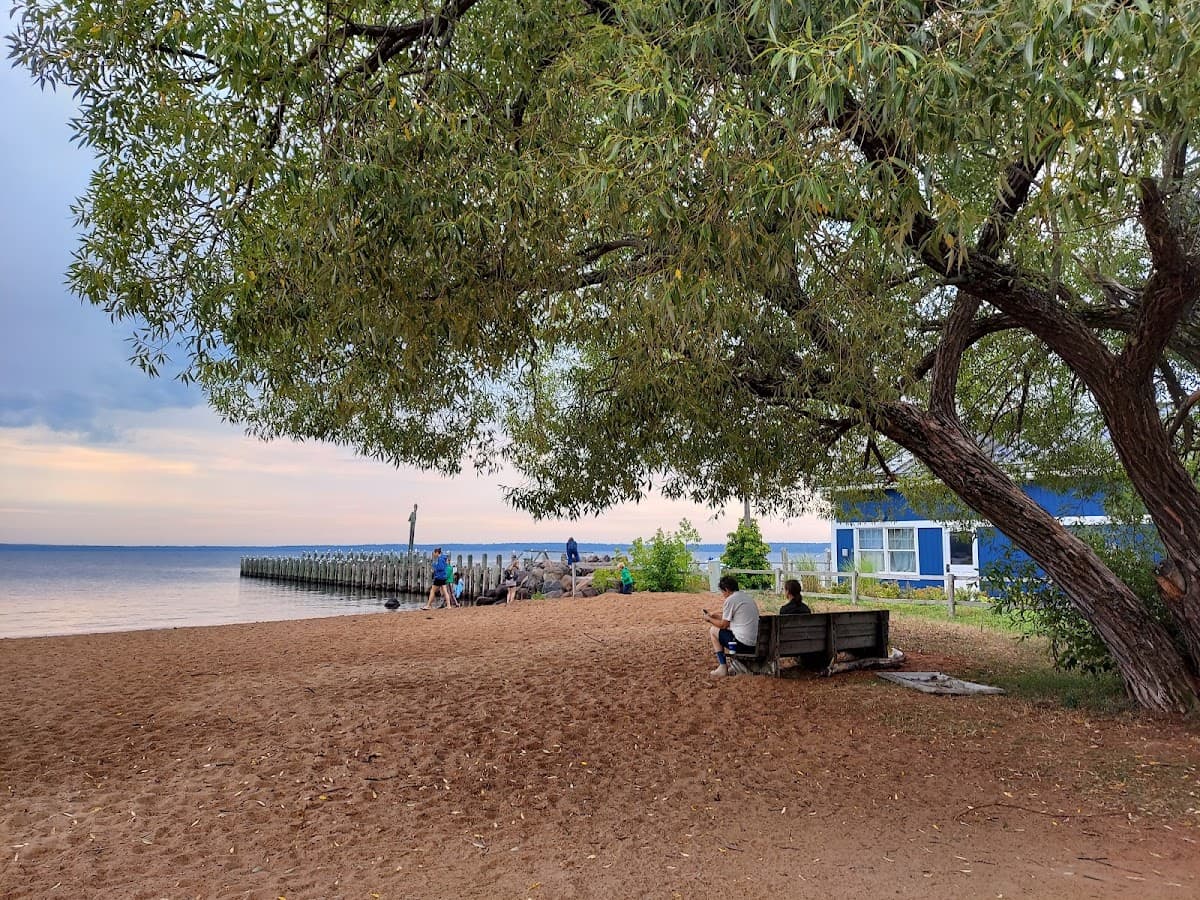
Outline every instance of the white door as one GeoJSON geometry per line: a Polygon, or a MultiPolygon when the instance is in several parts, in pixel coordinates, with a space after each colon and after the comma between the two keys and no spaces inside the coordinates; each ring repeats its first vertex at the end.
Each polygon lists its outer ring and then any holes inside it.
{"type": "Polygon", "coordinates": [[[948,571],[955,575],[957,582],[961,585],[964,581],[977,583],[979,574],[977,561],[978,557],[978,544],[976,532],[972,530],[949,531],[948,538],[948,571]]]}

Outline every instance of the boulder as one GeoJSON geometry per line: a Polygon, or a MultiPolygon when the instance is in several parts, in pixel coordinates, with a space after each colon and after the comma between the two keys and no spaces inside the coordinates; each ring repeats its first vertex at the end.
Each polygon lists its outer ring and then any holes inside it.
{"type": "Polygon", "coordinates": [[[557,599],[564,596],[564,591],[560,588],[553,588],[545,591],[544,596],[551,599],[557,599]]]}
{"type": "Polygon", "coordinates": [[[599,592],[589,584],[578,591],[578,595],[582,597],[594,597],[599,595],[599,592]]]}

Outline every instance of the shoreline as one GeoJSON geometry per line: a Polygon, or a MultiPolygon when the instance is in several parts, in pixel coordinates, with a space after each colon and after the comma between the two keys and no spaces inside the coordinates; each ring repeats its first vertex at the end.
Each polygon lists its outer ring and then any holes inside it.
{"type": "MultiPolygon", "coordinates": [[[[713,678],[697,611],[710,595],[605,595],[595,598],[445,610],[392,618],[364,615],[3,640],[0,644],[0,756],[6,800],[0,807],[0,895],[14,898],[81,897],[448,897],[785,896],[814,892],[938,898],[970,896],[1177,897],[1200,892],[1200,816],[1153,800],[1148,788],[1170,775],[1170,799],[1200,763],[1200,729],[1185,722],[1034,707],[1014,698],[933,698],[889,685],[869,675],[713,678]],[[1122,791],[1110,786],[1115,771],[1128,771],[1122,791]]],[[[954,670],[967,662],[961,639],[981,640],[970,630],[913,624],[892,629],[914,665],[954,670]]],[[[987,635],[981,650],[1002,659],[1026,652],[1005,637],[987,635]]]]}

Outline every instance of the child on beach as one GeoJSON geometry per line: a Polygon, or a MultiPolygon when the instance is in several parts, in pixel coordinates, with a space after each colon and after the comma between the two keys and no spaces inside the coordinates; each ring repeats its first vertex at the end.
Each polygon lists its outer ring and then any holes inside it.
{"type": "Polygon", "coordinates": [[[445,557],[447,562],[446,573],[446,583],[443,587],[442,591],[446,606],[451,607],[457,606],[453,592],[453,585],[456,578],[462,577],[456,573],[455,568],[451,560],[449,551],[447,551],[445,557]]]}
{"type": "Polygon", "coordinates": [[[631,573],[626,563],[622,562],[620,570],[620,579],[621,581],[620,594],[632,594],[634,581],[631,573]]]}

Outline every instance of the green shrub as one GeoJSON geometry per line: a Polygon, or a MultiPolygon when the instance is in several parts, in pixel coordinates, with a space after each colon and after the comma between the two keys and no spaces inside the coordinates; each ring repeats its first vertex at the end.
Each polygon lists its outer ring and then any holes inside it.
{"type": "Polygon", "coordinates": [[[592,577],[592,586],[598,591],[603,593],[613,587],[619,587],[620,583],[619,562],[616,568],[610,568],[596,569],[592,577]]]}
{"type": "MultiPolygon", "coordinates": [[[[767,569],[771,568],[768,558],[770,547],[763,539],[757,522],[741,520],[733,533],[729,533],[726,547],[721,559],[723,566],[730,569],[767,569]]],[[[744,575],[738,574],[739,586],[745,589],[766,589],[774,587],[774,577],[770,575],[744,575]]]]}
{"type": "Polygon", "coordinates": [[[900,595],[900,589],[898,583],[894,581],[882,581],[871,578],[860,578],[858,583],[860,596],[885,599],[898,599],[900,595]]]}
{"type": "MultiPolygon", "coordinates": [[[[1013,550],[987,568],[986,581],[1001,591],[991,601],[995,610],[1017,625],[1049,639],[1051,653],[1056,667],[1096,675],[1115,671],[1115,664],[1098,633],[1071,604],[1065,594],[1050,582],[1033,561],[1013,550]]],[[[1162,549],[1155,535],[1134,528],[1108,527],[1076,529],[1079,536],[1094,549],[1105,563],[1142,601],[1152,615],[1174,635],[1175,628],[1159,597],[1153,569],[1162,549]]]]}
{"type": "Polygon", "coordinates": [[[802,593],[823,593],[820,577],[816,574],[816,562],[808,557],[801,557],[794,567],[797,571],[793,574],[801,583],[802,593]]]}
{"type": "Polygon", "coordinates": [[[676,532],[665,532],[660,528],[648,542],[639,537],[633,541],[630,550],[630,568],[637,590],[661,592],[687,590],[689,583],[696,583],[692,577],[693,555],[687,544],[699,542],[700,535],[687,519],[682,519],[676,532]]]}
{"type": "Polygon", "coordinates": [[[911,590],[911,599],[921,601],[925,601],[946,602],[946,597],[945,592],[943,588],[935,587],[923,587],[911,590]]]}

